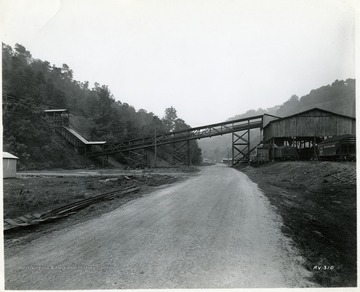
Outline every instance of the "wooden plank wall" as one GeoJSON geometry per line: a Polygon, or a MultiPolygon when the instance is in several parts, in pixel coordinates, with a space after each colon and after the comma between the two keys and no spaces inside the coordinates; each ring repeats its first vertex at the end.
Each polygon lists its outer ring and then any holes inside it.
{"type": "Polygon", "coordinates": [[[267,124],[272,121],[275,120],[279,119],[279,118],[265,114],[263,116],[263,124],[262,126],[263,128],[266,127],[267,124]]]}
{"type": "Polygon", "coordinates": [[[356,123],[355,119],[345,117],[331,114],[319,111],[312,111],[307,113],[294,116],[270,123],[264,130],[263,134],[264,136],[264,141],[268,141],[273,138],[288,137],[317,137],[336,136],[346,134],[356,134],[356,123]]]}

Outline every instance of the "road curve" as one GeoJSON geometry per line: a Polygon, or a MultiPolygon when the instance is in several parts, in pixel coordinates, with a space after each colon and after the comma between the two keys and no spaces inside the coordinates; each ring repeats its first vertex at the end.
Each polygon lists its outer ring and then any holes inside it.
{"type": "Polygon", "coordinates": [[[310,275],[301,265],[302,259],[291,246],[290,240],[281,233],[281,221],[256,185],[244,174],[229,167],[217,165],[203,168],[200,175],[169,187],[161,189],[127,204],[116,210],[99,217],[64,230],[60,230],[32,241],[15,255],[5,250],[5,289],[70,289],[171,288],[236,288],[259,287],[305,287],[312,284],[305,279],[310,275]]]}

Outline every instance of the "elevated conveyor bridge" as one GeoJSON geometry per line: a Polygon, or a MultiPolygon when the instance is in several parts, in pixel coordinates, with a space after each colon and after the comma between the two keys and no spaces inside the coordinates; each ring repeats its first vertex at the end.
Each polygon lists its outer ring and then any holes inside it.
{"type": "Polygon", "coordinates": [[[171,144],[174,145],[172,154],[175,159],[180,160],[190,166],[191,156],[189,142],[192,140],[200,139],[232,133],[232,165],[236,165],[241,162],[248,162],[250,159],[250,153],[255,149],[250,149],[250,130],[259,128],[261,130],[270,121],[279,118],[271,115],[265,114],[230,121],[191,128],[183,130],[144,138],[125,141],[117,143],[105,143],[100,150],[85,153],[87,157],[106,156],[121,153],[127,155],[130,160],[136,161],[137,157],[141,159],[142,155],[141,152],[148,148],[155,148],[158,146],[171,144]]]}
{"type": "MultiPolygon", "coordinates": [[[[250,161],[250,153],[256,148],[250,149],[250,130],[258,128],[261,130],[271,121],[280,118],[269,114],[260,115],[213,124],[186,129],[179,131],[147,137],[139,139],[124,141],[116,143],[106,143],[106,141],[88,141],[77,132],[69,126],[69,111],[66,109],[49,109],[44,110],[45,116],[49,123],[53,125],[56,131],[65,139],[74,146],[76,151],[89,157],[93,157],[102,156],[107,158],[110,155],[121,153],[127,157],[129,161],[133,160],[135,162],[142,158],[146,149],[151,148],[156,148],[158,146],[173,144],[173,154],[174,159],[190,165],[191,157],[189,142],[192,140],[200,139],[232,133],[232,165],[236,165],[241,162],[246,162],[250,161]]],[[[3,101],[5,99],[5,104],[10,107],[15,97],[7,94],[3,95],[3,101]]]]}

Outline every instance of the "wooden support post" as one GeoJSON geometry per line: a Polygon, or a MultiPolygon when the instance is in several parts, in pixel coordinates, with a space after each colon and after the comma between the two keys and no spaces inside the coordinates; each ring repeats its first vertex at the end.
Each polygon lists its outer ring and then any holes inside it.
{"type": "Polygon", "coordinates": [[[131,165],[131,153],[129,149],[127,152],[127,161],[128,167],[130,170],[132,166],[131,165]]]}
{"type": "Polygon", "coordinates": [[[191,165],[191,160],[190,145],[190,140],[187,140],[187,164],[189,168],[191,165]]]}
{"type": "Polygon", "coordinates": [[[250,120],[248,120],[248,128],[249,126],[248,133],[248,146],[247,144],[248,149],[248,151],[247,149],[248,155],[247,154],[248,158],[248,162],[250,165],[250,120]]]}
{"type": "Polygon", "coordinates": [[[235,135],[233,131],[232,136],[232,158],[231,165],[234,166],[234,135],[235,135]]]}
{"type": "Polygon", "coordinates": [[[177,164],[176,163],[176,160],[174,154],[175,156],[175,151],[176,147],[175,149],[175,143],[173,143],[171,144],[173,149],[172,150],[172,155],[173,165],[177,164]]]}
{"type": "Polygon", "coordinates": [[[157,152],[157,140],[156,135],[157,135],[156,131],[156,127],[155,125],[155,129],[154,142],[154,168],[156,168],[157,152]]]}
{"type": "Polygon", "coordinates": [[[148,158],[148,152],[149,151],[145,150],[145,159],[146,163],[145,164],[147,169],[149,167],[148,158]]]}
{"type": "Polygon", "coordinates": [[[272,142],[272,161],[276,160],[275,159],[275,140],[273,137],[272,142]]]}

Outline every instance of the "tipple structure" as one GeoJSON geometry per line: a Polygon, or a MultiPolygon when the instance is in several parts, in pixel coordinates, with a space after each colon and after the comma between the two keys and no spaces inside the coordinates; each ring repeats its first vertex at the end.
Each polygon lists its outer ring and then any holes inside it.
{"type": "Polygon", "coordinates": [[[106,160],[109,155],[121,153],[126,157],[130,166],[134,167],[147,165],[147,150],[152,148],[156,151],[157,146],[172,145],[166,149],[171,151],[174,163],[179,161],[187,165],[191,165],[190,141],[228,134],[232,134],[232,153],[231,164],[234,166],[242,162],[250,162],[251,154],[256,148],[258,161],[265,162],[270,160],[303,159],[318,159],[318,152],[317,145],[328,138],[344,135],[355,135],[355,118],[334,113],[316,108],[281,118],[268,114],[260,115],[192,128],[183,130],[115,143],[107,143],[103,141],[88,141],[69,126],[69,113],[67,109],[46,110],[45,114],[47,119],[66,140],[72,144],[79,153],[91,157],[103,156],[106,160]],[[260,129],[260,140],[263,145],[259,147],[250,147],[250,134],[253,129],[260,129]]]}
{"type": "MultiPolygon", "coordinates": [[[[263,131],[263,142],[271,145],[270,159],[276,158],[276,151],[277,147],[288,146],[295,148],[297,150],[298,158],[299,160],[319,159],[318,145],[327,139],[331,138],[335,140],[339,137],[345,135],[351,135],[355,140],[356,128],[356,120],[355,118],[339,114],[317,108],[313,108],[293,115],[274,120],[265,125],[263,131]]],[[[350,149],[356,149],[354,147],[350,149]]]]}
{"type": "Polygon", "coordinates": [[[179,160],[190,166],[191,160],[191,156],[189,144],[191,140],[195,140],[205,138],[227,134],[232,134],[232,166],[242,162],[248,162],[250,159],[250,153],[256,148],[250,149],[250,129],[261,129],[269,122],[274,119],[278,119],[278,117],[267,115],[256,116],[219,123],[198,127],[191,128],[184,130],[138,139],[109,144],[104,144],[100,150],[87,153],[87,156],[91,157],[109,155],[120,153],[127,153],[129,157],[137,157],[141,158],[143,156],[141,152],[145,149],[150,148],[154,148],[158,146],[172,144],[174,161],[179,160]]]}

